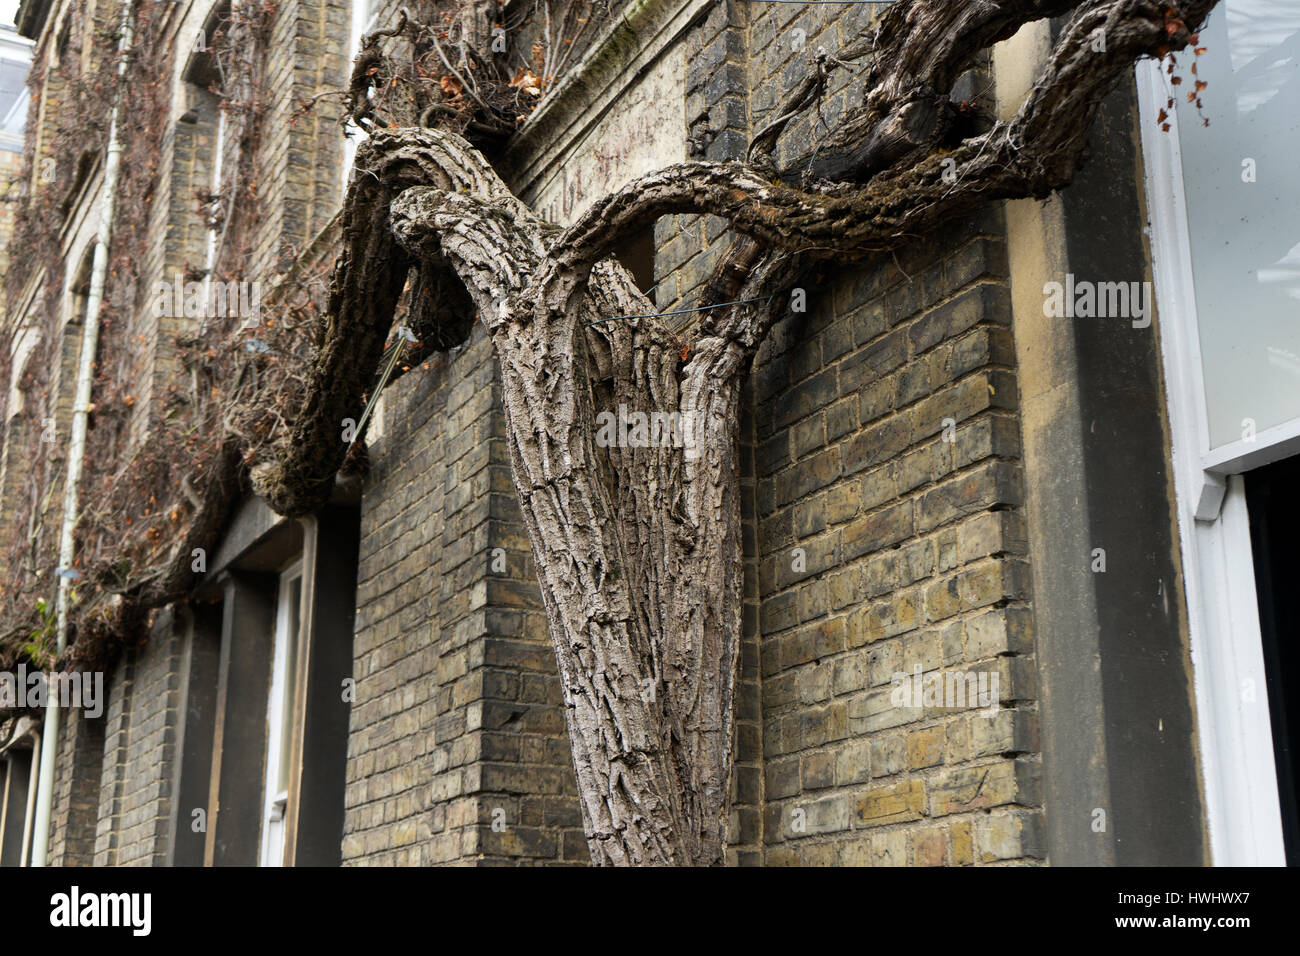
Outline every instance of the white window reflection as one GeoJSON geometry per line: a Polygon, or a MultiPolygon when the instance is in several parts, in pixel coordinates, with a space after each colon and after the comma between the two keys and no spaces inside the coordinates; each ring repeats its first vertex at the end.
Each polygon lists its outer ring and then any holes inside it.
{"type": "Polygon", "coordinates": [[[1188,73],[1191,56],[1181,55],[1178,71],[1185,81],[1169,90],[1178,99],[1179,133],[1211,450],[1239,441],[1248,427],[1259,431],[1300,418],[1300,174],[1300,3],[1295,0],[1226,0],[1213,13],[1199,40],[1208,51],[1197,59],[1198,77],[1208,83],[1201,96],[1210,125],[1206,128],[1185,96],[1195,78],[1188,73]]]}

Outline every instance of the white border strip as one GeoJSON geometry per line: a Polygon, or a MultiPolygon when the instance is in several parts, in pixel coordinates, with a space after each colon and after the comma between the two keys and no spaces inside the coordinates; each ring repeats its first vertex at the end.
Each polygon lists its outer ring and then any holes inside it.
{"type": "Polygon", "coordinates": [[[1208,437],[1192,274],[1176,115],[1170,115],[1171,131],[1162,133],[1155,117],[1169,97],[1157,61],[1140,61],[1137,68],[1142,140],[1149,208],[1151,246],[1172,443],[1172,457],[1188,616],[1199,744],[1212,858],[1215,865],[1286,865],[1244,485],[1240,477],[1230,478],[1221,514],[1214,521],[1197,521],[1193,515],[1206,479],[1208,437]]]}

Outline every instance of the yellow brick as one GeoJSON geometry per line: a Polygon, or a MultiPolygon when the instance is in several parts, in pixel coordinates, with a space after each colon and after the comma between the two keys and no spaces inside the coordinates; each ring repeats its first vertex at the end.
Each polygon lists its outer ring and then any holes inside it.
{"type": "Polygon", "coordinates": [[[971,865],[974,859],[972,833],[972,827],[970,821],[958,821],[951,826],[951,836],[953,864],[960,866],[971,865]]]}
{"type": "Polygon", "coordinates": [[[943,829],[929,829],[912,833],[912,853],[913,865],[935,867],[943,865],[945,860],[946,842],[946,837],[943,829]]]}
{"type": "Polygon", "coordinates": [[[871,790],[857,802],[857,816],[860,823],[867,825],[880,825],[915,820],[920,818],[925,802],[924,784],[918,780],[912,780],[871,790]]]}
{"type": "Polygon", "coordinates": [[[933,766],[942,762],[944,742],[944,727],[941,725],[908,733],[906,746],[908,769],[916,769],[933,766]]]}

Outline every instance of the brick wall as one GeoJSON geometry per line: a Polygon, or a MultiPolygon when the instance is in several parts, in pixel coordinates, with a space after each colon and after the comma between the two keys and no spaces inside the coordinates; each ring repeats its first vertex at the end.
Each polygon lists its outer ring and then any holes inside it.
{"type": "MultiPolygon", "coordinates": [[[[877,262],[846,270],[832,263],[806,281],[807,309],[780,321],[758,356],[742,427],[746,581],[729,862],[739,864],[971,864],[1041,859],[1039,765],[1016,388],[1003,222],[993,211],[877,262]],[[966,709],[896,706],[893,677],[916,669],[997,674],[1002,707],[991,718],[966,709]]],[[[385,395],[364,491],[342,855],[348,865],[582,863],[588,859],[575,793],[560,688],[509,471],[495,362],[477,325],[462,348],[399,379],[385,395]]],[[[835,48],[870,17],[868,8],[725,2],[713,7],[687,36],[686,127],[697,156],[735,158],[805,66],[792,31],[805,30],[805,49],[835,48]]],[[[337,204],[337,127],[285,123],[290,104],[343,65],[328,59],[346,46],[345,5],[299,1],[277,15],[270,80],[278,98],[258,162],[265,202],[250,273],[270,277],[285,243],[306,242],[337,204]]],[[[128,650],[111,678],[98,797],[97,864],[164,860],[180,640],[163,630],[145,647],[128,650]]],[[[661,309],[690,307],[728,240],[719,220],[674,216],[656,226],[658,302],[661,309]]],[[[804,122],[784,136],[777,154],[787,160],[815,144],[818,127],[804,122]]],[[[828,124],[845,109],[853,90],[841,81],[821,108],[828,124]]]]}
{"type": "MultiPolygon", "coordinates": [[[[885,260],[843,270],[830,263],[806,282],[807,311],[780,322],[759,354],[751,383],[752,413],[742,425],[748,446],[745,647],[739,710],[732,862],[754,862],[750,842],[761,841],[764,864],[956,865],[1042,858],[1041,803],[1024,519],[1020,511],[1019,435],[1004,230],[999,212],[992,211],[885,260]],[[958,674],[997,676],[1002,708],[989,718],[964,709],[895,706],[895,674],[917,674],[958,674]],[[749,824],[750,806],[762,806],[761,826],[749,824]]],[[[729,4],[713,7],[688,38],[687,117],[695,153],[713,159],[738,157],[784,95],[803,77],[809,50],[838,48],[871,20],[870,7],[729,4]]],[[[676,216],[656,226],[660,308],[690,308],[728,240],[719,220],[676,216]]],[[[783,165],[807,154],[827,128],[806,117],[785,132],[775,154],[783,165]]],[[[843,71],[832,82],[819,111],[829,127],[862,94],[843,71]]],[[[986,88],[970,74],[959,82],[958,96],[986,88]]]]}
{"type": "Polygon", "coordinates": [[[152,199],[140,277],[142,288],[127,291],[122,301],[110,303],[114,310],[138,307],[132,332],[147,346],[136,351],[133,377],[140,391],[132,408],[132,441],[140,441],[149,422],[156,387],[160,394],[180,370],[173,343],[174,337],[197,329],[198,320],[183,316],[154,316],[155,282],[172,283],[177,273],[187,282],[204,266],[208,231],[199,213],[196,194],[210,192],[217,127],[216,98],[186,83],[179,94],[185,101],[173,105],[172,113],[178,117],[192,109],[194,121],[181,120],[167,124],[158,150],[159,176],[152,199]]]}
{"type": "Polygon", "coordinates": [[[104,744],[98,799],[98,817],[93,862],[95,866],[138,865],[162,865],[167,857],[166,843],[175,755],[183,629],[171,626],[171,614],[162,615],[148,643],[126,650],[106,682],[107,703],[104,714],[104,744]]]}
{"type": "Polygon", "coordinates": [[[86,718],[81,709],[70,709],[63,712],[63,723],[56,762],[55,789],[51,811],[51,828],[49,848],[49,863],[55,866],[91,866],[95,848],[99,795],[104,747],[105,720],[86,718]]]}
{"type": "Polygon", "coordinates": [[[343,138],[338,122],[342,108],[337,98],[322,98],[305,114],[300,106],[325,88],[344,88],[351,55],[349,48],[351,5],[343,0],[295,0],[279,7],[272,22],[264,84],[268,99],[256,166],[260,204],[259,224],[245,269],[249,275],[267,282],[291,262],[286,256],[302,247],[324,227],[337,210],[342,194],[341,163],[343,138]]]}
{"type": "Polygon", "coordinates": [[[924,865],[999,861],[1040,856],[1032,650],[1013,353],[1000,216],[991,215],[953,231],[958,243],[920,243],[891,262],[845,277],[828,273],[809,288],[809,312],[783,321],[758,357],[754,377],[762,648],[766,863],[924,865]],[[912,674],[922,671],[996,676],[1003,708],[990,718],[965,708],[898,706],[896,674],[912,674]]]}
{"type": "Polygon", "coordinates": [[[364,488],[355,652],[357,695],[351,713],[343,852],[344,863],[419,865],[459,862],[554,862],[587,859],[554,662],[507,461],[496,366],[485,335],[476,325],[468,343],[442,368],[409,375],[386,392],[383,435],[371,445],[372,471],[364,488]]]}
{"type": "MultiPolygon", "coordinates": [[[[4,421],[4,433],[3,444],[0,448],[0,541],[11,543],[16,535],[27,533],[21,525],[22,502],[30,495],[30,469],[27,456],[35,436],[31,432],[40,430],[31,428],[23,416],[16,415],[4,421]]],[[[7,549],[4,557],[0,557],[0,573],[7,580],[13,580],[17,575],[8,568],[7,549]]]]}
{"type": "MultiPolygon", "coordinates": [[[[1040,858],[1038,764],[1015,388],[1003,227],[995,212],[953,229],[954,242],[919,243],[891,260],[809,279],[807,311],[777,325],[756,366],[746,422],[746,607],[729,859],[733,863],[959,864],[1040,858]],[[1003,708],[990,718],[962,709],[893,706],[894,674],[996,674],[1003,708]]],[[[480,464],[457,463],[453,437],[501,416],[481,384],[458,405],[455,392],[489,371],[486,344],[476,340],[434,383],[398,385],[385,402],[399,417],[373,449],[375,468],[365,495],[357,652],[358,706],[353,712],[345,857],[354,862],[554,860],[557,848],[546,826],[548,800],[577,825],[549,646],[536,602],[525,536],[514,524],[508,589],[488,570],[495,535],[490,526],[464,544],[481,489],[498,489],[500,513],[514,521],[515,506],[503,457],[476,493],[468,485],[480,464]],[[487,827],[496,808],[524,825],[516,840],[487,827]],[[496,645],[511,648],[513,667],[493,667],[496,645]],[[531,636],[531,647],[499,638],[507,622],[512,636],[531,636]],[[530,750],[550,760],[525,772],[530,750]],[[422,779],[433,780],[429,802],[421,800],[422,779]],[[485,618],[467,614],[479,594],[485,618]],[[530,743],[531,718],[545,731],[530,743]]],[[[780,86],[797,83],[804,56],[785,42],[797,19],[811,48],[838,43],[848,15],[774,8],[750,21],[744,4],[714,7],[688,36],[687,128],[696,152],[715,159],[739,156],[780,86]]],[[[690,307],[726,243],[721,221],[676,216],[656,226],[658,304],[662,309],[690,307]]],[[[806,125],[782,138],[780,156],[797,156],[811,143],[806,125]]],[[[851,91],[841,83],[823,109],[844,109],[851,91]]],[[[570,829],[575,860],[587,859],[578,831],[570,829]]]]}
{"type": "MultiPolygon", "coordinates": [[[[223,157],[223,185],[229,215],[251,225],[244,247],[230,241],[218,251],[216,271],[236,281],[261,282],[265,291],[336,213],[342,196],[340,105],[338,97],[322,97],[306,112],[301,107],[322,90],[346,86],[351,5],[347,0],[296,0],[278,6],[272,18],[258,94],[264,111],[252,166],[255,184],[233,176],[240,144],[228,134],[223,157]]],[[[132,441],[140,441],[165,385],[181,372],[173,342],[177,335],[197,333],[201,320],[190,317],[154,317],[153,282],[171,281],[177,272],[201,272],[205,265],[208,232],[199,213],[196,193],[210,192],[217,142],[216,97],[189,84],[180,84],[183,101],[173,104],[174,119],[194,107],[198,121],[170,123],[160,147],[159,184],[153,200],[143,294],[137,295],[133,334],[138,349],[134,377],[138,390],[132,421],[132,441]]],[[[201,26],[213,4],[207,4],[176,27],[177,57],[183,70],[201,26]]],[[[230,117],[228,129],[238,129],[239,119],[230,117]]]]}
{"type": "MultiPolygon", "coordinates": [[[[23,154],[14,150],[0,148],[0,183],[5,184],[6,198],[17,196],[21,188],[21,178],[23,162],[23,154]]],[[[13,202],[0,203],[0,275],[4,275],[7,271],[12,251],[11,246],[12,232],[16,206],[13,202]]],[[[8,303],[0,295],[0,328],[8,328],[8,303]]],[[[4,404],[0,400],[0,408],[4,404]]]]}
{"type": "MultiPolygon", "coordinates": [[[[60,756],[60,801],[71,786],[63,812],[56,806],[52,835],[55,859],[89,862],[92,852],[95,865],[164,863],[173,767],[181,638],[164,625],[145,646],[128,650],[108,677],[104,727],[60,756]],[[95,830],[89,848],[77,842],[75,823],[97,802],[95,830]],[[92,771],[80,748],[92,745],[101,739],[99,759],[92,771]],[[74,824],[65,850],[63,832],[67,823],[74,824]],[[91,773],[98,778],[92,787],[82,785],[91,773]]],[[[271,99],[257,158],[259,207],[255,212],[254,246],[238,278],[270,283],[284,250],[305,245],[332,217],[341,196],[339,106],[327,98],[310,114],[289,122],[299,104],[324,86],[340,86],[348,34],[348,3],[303,1],[279,7],[271,27],[273,54],[265,76],[271,99]]],[[[159,184],[153,199],[143,271],[145,290],[134,298],[138,310],[131,335],[139,347],[133,378],[139,394],[132,423],[135,440],[142,434],[156,390],[178,372],[172,339],[198,324],[195,318],[153,316],[152,284],[204,265],[207,232],[196,209],[195,191],[210,190],[216,140],[215,100],[208,94],[183,86],[172,116],[197,106],[197,121],[171,123],[160,146],[159,184]]],[[[71,402],[71,386],[58,388],[59,373],[74,363],[80,328],[71,327],[62,370],[55,371],[53,395],[65,405],[71,402]]],[[[177,36],[183,60],[194,38],[177,36]]],[[[129,306],[129,296],[112,306],[129,306]]]]}

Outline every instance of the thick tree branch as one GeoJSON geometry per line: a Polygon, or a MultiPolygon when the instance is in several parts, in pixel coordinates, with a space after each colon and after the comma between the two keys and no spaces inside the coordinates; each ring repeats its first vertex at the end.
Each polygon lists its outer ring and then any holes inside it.
{"type": "MultiPolygon", "coordinates": [[[[642,178],[596,204],[563,233],[541,222],[509,192],[483,156],[454,134],[432,130],[377,131],[358,156],[362,173],[346,200],[349,226],[334,278],[329,317],[311,373],[307,400],[279,466],[258,471],[258,487],[279,510],[302,511],[320,501],[344,455],[338,424],[361,405],[408,269],[415,264],[427,289],[460,282],[488,332],[499,360],[510,458],[556,653],[592,858],[605,863],[718,863],[724,853],[741,597],[737,437],[742,379],[766,333],[787,308],[784,293],[812,261],[832,257],[841,262],[896,247],[992,200],[1044,195],[1069,183],[1084,155],[1087,131],[1101,99],[1138,58],[1183,47],[1214,0],[1182,3],[1183,14],[1149,0],[917,2],[898,4],[879,24],[864,121],[840,139],[851,172],[867,181],[795,188],[743,163],[683,163],[642,178]],[[743,302],[709,315],[686,350],[653,316],[649,304],[609,255],[622,239],[674,212],[724,217],[746,241],[745,266],[726,274],[743,302]],[[980,50],[1030,20],[1078,7],[1017,117],[945,149],[940,144],[950,83],[980,50]],[[606,441],[596,427],[597,413],[677,416],[684,442],[606,441]],[[1104,53],[1091,42],[1098,28],[1106,33],[1104,53]]],[[[778,135],[784,116],[762,134],[761,155],[778,135]]],[[[817,78],[798,95],[811,103],[821,86],[817,78]]]]}

